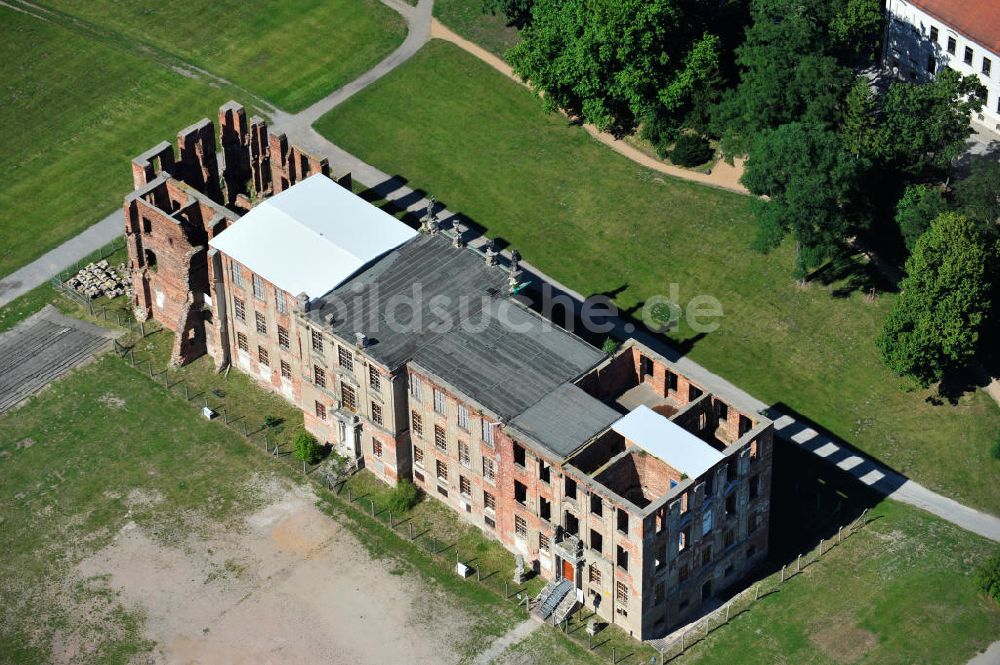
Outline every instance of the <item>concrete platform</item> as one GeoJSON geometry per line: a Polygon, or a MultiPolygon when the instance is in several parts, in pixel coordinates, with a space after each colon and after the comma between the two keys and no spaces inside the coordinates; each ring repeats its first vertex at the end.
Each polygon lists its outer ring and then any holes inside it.
{"type": "Polygon", "coordinates": [[[110,343],[116,333],[62,314],[50,305],[0,336],[0,414],[13,408],[45,387],[51,382],[87,360],[110,343]]]}

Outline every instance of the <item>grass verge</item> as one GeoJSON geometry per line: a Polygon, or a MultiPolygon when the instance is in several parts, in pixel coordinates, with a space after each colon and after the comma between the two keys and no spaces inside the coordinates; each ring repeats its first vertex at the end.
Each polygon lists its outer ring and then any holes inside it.
{"type": "Polygon", "coordinates": [[[435,0],[433,12],[438,20],[459,35],[479,45],[498,56],[503,57],[504,53],[519,41],[519,33],[517,29],[508,25],[504,15],[484,13],[482,0],[435,0]]]}

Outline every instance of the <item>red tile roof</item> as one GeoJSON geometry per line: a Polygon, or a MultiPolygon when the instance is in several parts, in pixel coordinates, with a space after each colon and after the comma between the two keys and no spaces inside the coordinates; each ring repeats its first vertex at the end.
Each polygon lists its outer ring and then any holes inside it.
{"type": "Polygon", "coordinates": [[[1000,0],[909,0],[912,4],[938,19],[951,28],[1000,55],[1000,0]]]}

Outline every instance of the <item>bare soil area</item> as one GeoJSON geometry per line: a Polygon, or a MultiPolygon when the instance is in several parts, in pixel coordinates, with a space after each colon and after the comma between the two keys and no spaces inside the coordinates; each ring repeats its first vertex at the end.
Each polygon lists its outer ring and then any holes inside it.
{"type": "MultiPolygon", "coordinates": [[[[138,610],[145,616],[144,635],[156,643],[150,662],[144,654],[138,662],[193,663],[328,663],[350,665],[394,663],[457,663],[461,658],[461,644],[470,619],[420,580],[395,569],[392,561],[374,561],[351,533],[315,507],[315,498],[307,488],[276,488],[274,501],[227,530],[194,524],[191,533],[173,543],[165,543],[133,522],[128,522],[111,544],[80,563],[74,572],[79,581],[107,584],[126,608],[138,610]]],[[[70,644],[65,660],[73,660],[70,644]]]]}

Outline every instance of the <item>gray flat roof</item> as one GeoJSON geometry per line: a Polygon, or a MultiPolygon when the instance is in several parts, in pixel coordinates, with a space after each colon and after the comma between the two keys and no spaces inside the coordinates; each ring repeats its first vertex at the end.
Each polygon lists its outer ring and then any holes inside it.
{"type": "Polygon", "coordinates": [[[413,359],[417,364],[444,379],[463,393],[475,399],[503,419],[513,418],[537,402],[561,384],[578,376],[605,357],[598,350],[509,298],[492,298],[485,303],[473,327],[458,327],[418,350],[413,359]]]}
{"type": "Polygon", "coordinates": [[[419,235],[369,265],[328,294],[312,303],[308,316],[317,326],[329,329],[349,341],[354,341],[356,332],[368,336],[367,354],[393,371],[410,360],[416,351],[445,332],[438,324],[447,317],[454,321],[463,316],[476,316],[481,304],[480,296],[487,296],[491,292],[502,293],[506,285],[506,273],[502,268],[489,266],[475,250],[453,248],[447,237],[419,235]]]}
{"type": "Polygon", "coordinates": [[[510,424],[562,458],[565,458],[594,436],[603,431],[620,418],[620,413],[590,395],[572,383],[564,383],[543,397],[513,420],[510,424]]]}
{"type": "Polygon", "coordinates": [[[507,296],[507,269],[497,266],[488,266],[480,253],[468,248],[454,248],[447,236],[420,235],[380,258],[312,305],[308,317],[318,326],[331,330],[351,342],[359,332],[369,337],[367,351],[372,358],[393,370],[410,360],[505,420],[515,417],[564,382],[577,377],[605,357],[600,351],[507,296]]]}

